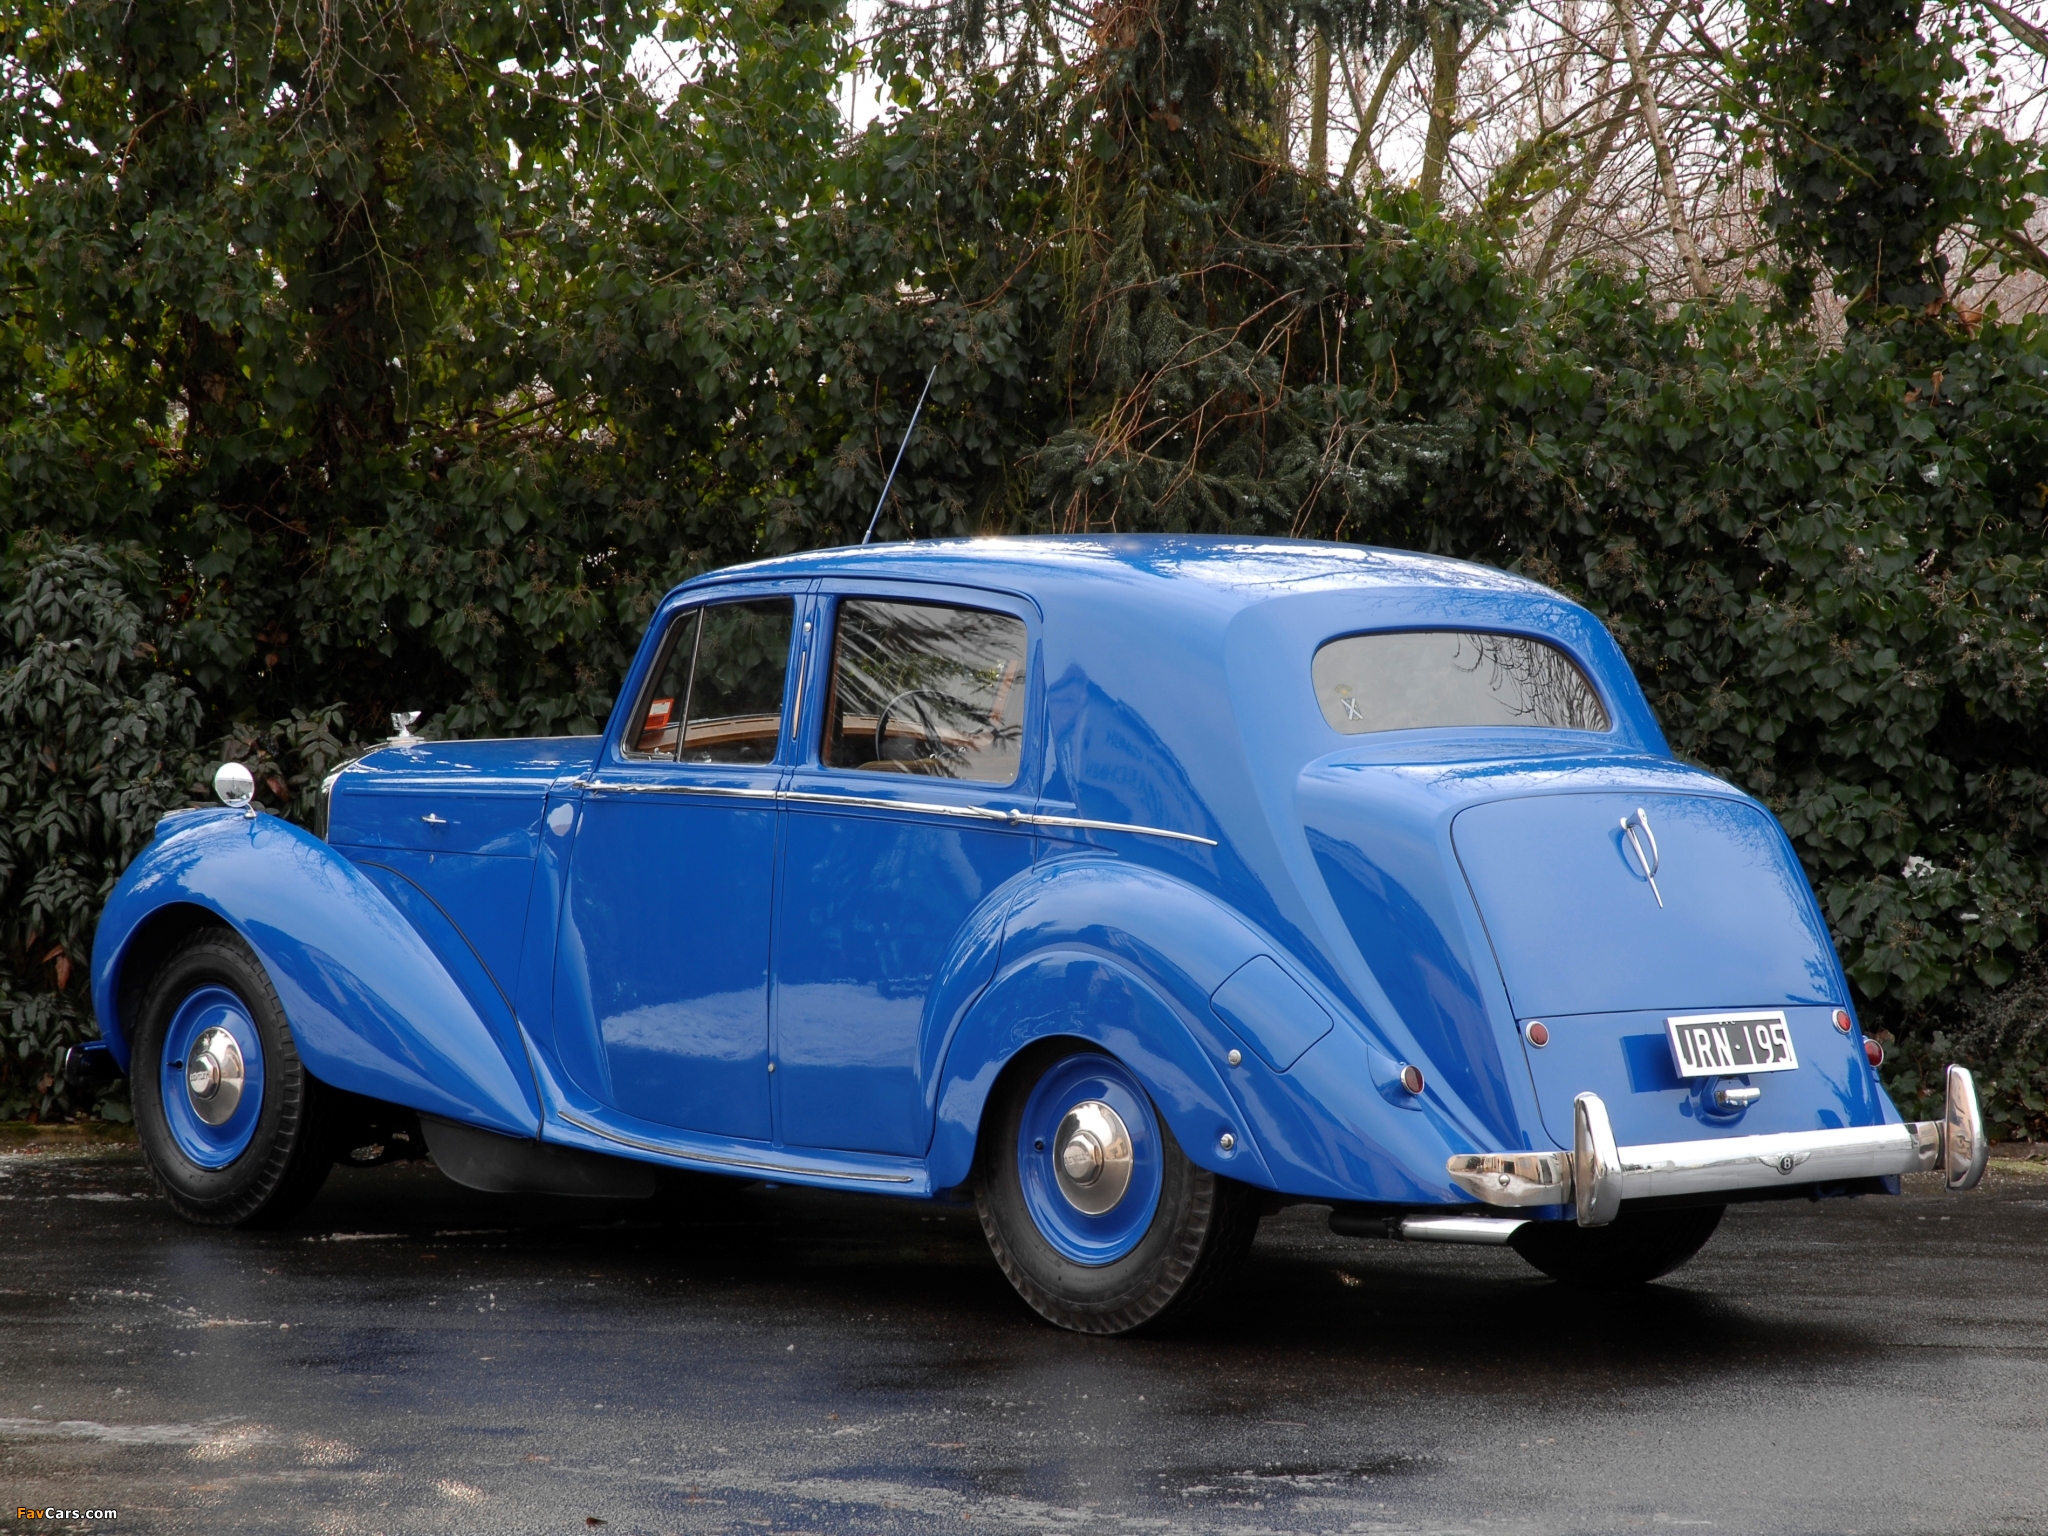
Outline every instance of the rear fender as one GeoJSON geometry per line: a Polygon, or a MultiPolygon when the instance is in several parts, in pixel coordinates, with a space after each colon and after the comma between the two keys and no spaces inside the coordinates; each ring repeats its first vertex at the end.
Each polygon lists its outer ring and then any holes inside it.
{"type": "Polygon", "coordinates": [[[1208,895],[1154,871],[1084,857],[1051,862],[1036,869],[1009,915],[997,977],[964,1017],[946,1052],[929,1166],[935,1188],[957,1185],[969,1177],[983,1113],[1004,1068],[1027,1046],[1047,1038],[1072,1037],[1114,1054],[1139,1077],[1189,1157],[1201,1167],[1265,1188],[1309,1197],[1434,1202],[1465,1199],[1442,1174],[1447,1156],[1467,1143],[1426,1094],[1417,1113],[1389,1104],[1375,1085],[1375,1050],[1348,1013],[1277,945],[1208,895]],[[1231,1031],[1210,1005],[1210,997],[1247,962],[1266,955],[1331,1015],[1333,1027],[1283,1071],[1231,1031]]]}
{"type": "Polygon", "coordinates": [[[1065,1038],[1096,1047],[1120,1060],[1137,1076],[1189,1157],[1199,1165],[1268,1188],[1272,1182],[1216,1067],[1208,1061],[1188,1022],[1143,978],[1097,951],[1053,948],[1005,971],[978,1003],[955,1038],[940,1091],[937,1129],[928,1165],[934,1188],[963,1185],[970,1175],[983,1110],[1005,1067],[1025,1048],[1046,1039],[1065,1038]],[[1228,1133],[1236,1145],[1226,1152],[1219,1142],[1228,1133]]]}
{"type": "Polygon", "coordinates": [[[459,982],[460,956],[445,960],[384,892],[346,858],[306,832],[278,818],[208,810],[167,817],[155,841],[133,862],[108,901],[93,944],[93,997],[104,1035],[124,1071],[129,1067],[133,1013],[157,955],[190,927],[217,920],[233,928],[257,955],[278,992],[300,1057],[315,1077],[337,1088],[517,1136],[535,1137],[540,1126],[538,1101],[527,1063],[511,1059],[500,1040],[518,1038],[508,1011],[489,986],[459,982]]]}

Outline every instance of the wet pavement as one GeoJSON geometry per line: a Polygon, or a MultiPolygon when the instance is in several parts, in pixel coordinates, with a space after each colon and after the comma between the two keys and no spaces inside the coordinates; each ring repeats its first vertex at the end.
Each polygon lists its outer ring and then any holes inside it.
{"type": "Polygon", "coordinates": [[[1924,1178],[1901,1199],[1736,1207],[1699,1260],[1666,1282],[1624,1299],[1575,1296],[1508,1253],[1335,1238],[1312,1206],[1267,1219],[1250,1269],[1215,1319],[1162,1338],[1102,1341],[1057,1332],[1026,1313],[986,1254],[972,1211],[757,1187],[713,1190],[626,1209],[470,1195],[420,1166],[338,1172],[309,1212],[280,1233],[215,1233],[183,1226],[155,1196],[132,1148],[40,1142],[0,1149],[0,1518],[22,1506],[118,1510],[118,1522],[19,1521],[17,1529],[283,1533],[850,1532],[1602,1532],[1681,1526],[1714,1532],[2048,1533],[2048,1163],[2000,1167],[1975,1195],[1945,1197],[1924,1178]]]}

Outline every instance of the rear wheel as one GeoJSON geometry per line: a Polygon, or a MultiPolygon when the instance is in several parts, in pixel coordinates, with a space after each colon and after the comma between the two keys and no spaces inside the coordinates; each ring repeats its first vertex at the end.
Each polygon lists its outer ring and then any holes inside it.
{"type": "Polygon", "coordinates": [[[197,931],[166,956],[144,992],[133,1039],[131,1085],[139,1139],[154,1178],[182,1216],[204,1225],[259,1226],[283,1221],[308,1204],[324,1181],[334,1155],[326,1090],[305,1071],[294,1047],[280,1003],[261,964],[238,936],[222,928],[197,931]]]}
{"type": "Polygon", "coordinates": [[[1723,1205],[1630,1213],[1625,1207],[1611,1224],[1587,1228],[1571,1222],[1534,1222],[1520,1228],[1509,1242],[1529,1264],[1555,1279],[1590,1289],[1616,1290],[1646,1283],[1674,1271],[1692,1259],[1711,1237],[1724,1213],[1723,1205]]]}
{"type": "Polygon", "coordinates": [[[1042,1316],[1063,1327],[1086,1333],[1118,1334],[1190,1312],[1245,1257],[1256,1231],[1262,1201],[1257,1191],[1192,1164],[1130,1070],[1106,1054],[1057,1045],[1033,1053],[1014,1068],[985,1127],[976,1182],[976,1203],[982,1226],[996,1258],[1018,1293],[1042,1316]]]}

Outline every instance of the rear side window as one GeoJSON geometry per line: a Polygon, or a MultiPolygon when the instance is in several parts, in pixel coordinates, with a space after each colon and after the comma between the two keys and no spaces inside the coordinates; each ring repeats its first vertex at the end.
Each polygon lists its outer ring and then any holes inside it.
{"type": "Polygon", "coordinates": [[[629,755],[703,763],[765,764],[774,761],[780,734],[788,656],[793,627],[794,600],[780,598],[712,605],[686,613],[674,623],[666,652],[641,707],[639,729],[627,748],[629,755]]]}
{"type": "Polygon", "coordinates": [[[1005,784],[1016,781],[1021,762],[1027,638],[1024,623],[1006,613],[932,604],[858,599],[839,603],[821,755],[828,767],[1005,784]]]}
{"type": "Polygon", "coordinates": [[[1520,636],[1444,630],[1358,635],[1330,641],[1316,651],[1312,671],[1315,692],[1327,723],[1343,734],[1445,726],[1531,726],[1597,731],[1610,730],[1610,719],[1586,675],[1563,651],[1543,641],[1520,636]]]}

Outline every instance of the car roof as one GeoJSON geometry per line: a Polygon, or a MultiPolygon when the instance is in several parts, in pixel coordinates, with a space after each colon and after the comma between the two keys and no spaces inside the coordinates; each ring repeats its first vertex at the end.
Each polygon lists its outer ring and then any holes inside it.
{"type": "Polygon", "coordinates": [[[727,581],[835,577],[880,577],[1008,586],[1034,593],[1106,585],[1193,582],[1204,591],[1205,607],[1222,599],[1226,607],[1266,601],[1281,585],[1295,591],[1432,588],[1518,597],[1558,595],[1532,581],[1486,566],[1439,556],[1346,543],[1188,534],[1121,534],[1117,535],[1046,535],[913,541],[820,550],[720,569],[685,584],[690,588],[727,581]]]}
{"type": "MultiPolygon", "coordinates": [[[[1048,620],[1046,676],[1065,676],[1077,666],[1094,684],[1161,720],[1187,711],[1190,669],[1228,670],[1226,655],[1236,648],[1254,694],[1271,693],[1271,678],[1288,677],[1308,688],[1307,657],[1331,637],[1377,629],[1460,627],[1534,634],[1569,650],[1600,686],[1618,728],[1605,747],[1668,754],[1668,747],[1619,647],[1597,616],[1564,594],[1503,570],[1440,556],[1345,543],[1216,535],[1029,535],[904,542],[823,550],[737,566],[700,576],[672,592],[663,605],[683,603],[729,584],[843,579],[911,582],[1008,593],[1033,603],[1048,620]],[[1174,667],[1158,664],[1170,652],[1174,667]]],[[[1297,723],[1312,737],[1325,727],[1310,697],[1297,723]]],[[[1322,749],[1304,739],[1301,760],[1322,749]]],[[[1270,720],[1260,728],[1270,740],[1280,725],[1270,720]]]]}

